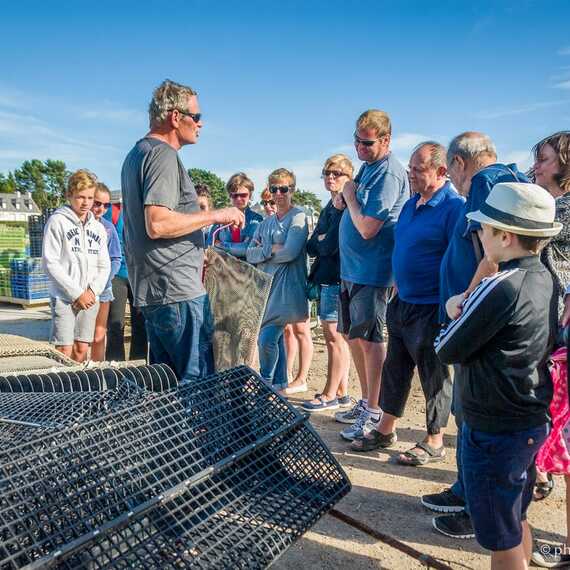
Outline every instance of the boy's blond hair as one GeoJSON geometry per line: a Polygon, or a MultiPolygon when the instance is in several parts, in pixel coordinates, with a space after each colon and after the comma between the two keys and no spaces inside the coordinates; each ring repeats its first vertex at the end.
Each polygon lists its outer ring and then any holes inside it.
{"type": "Polygon", "coordinates": [[[96,175],[86,169],[79,169],[71,175],[68,181],[67,186],[66,196],[72,196],[76,192],[82,191],[90,188],[97,189],[98,181],[96,175]]]}

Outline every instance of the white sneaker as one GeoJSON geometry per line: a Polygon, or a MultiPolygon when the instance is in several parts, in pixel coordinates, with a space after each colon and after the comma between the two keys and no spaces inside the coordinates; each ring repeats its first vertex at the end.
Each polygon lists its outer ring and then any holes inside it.
{"type": "Polygon", "coordinates": [[[357,420],[361,413],[364,409],[363,400],[358,400],[355,404],[350,410],[346,411],[337,412],[335,415],[335,420],[340,423],[353,424],[357,420]]]}
{"type": "Polygon", "coordinates": [[[369,412],[365,409],[361,409],[360,414],[354,423],[340,432],[340,436],[347,441],[351,441],[359,437],[363,437],[363,433],[364,427],[367,422],[371,416],[369,412]]]}

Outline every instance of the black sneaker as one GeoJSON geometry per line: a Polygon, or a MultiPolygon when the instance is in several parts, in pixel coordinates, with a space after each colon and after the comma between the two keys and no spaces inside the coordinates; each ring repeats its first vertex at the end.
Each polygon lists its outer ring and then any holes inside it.
{"type": "Polygon", "coordinates": [[[427,508],[433,511],[448,513],[455,513],[463,511],[465,507],[465,502],[453,493],[450,488],[439,493],[424,495],[421,498],[421,503],[427,508]]]}
{"type": "Polygon", "coordinates": [[[474,531],[470,517],[466,512],[460,512],[460,513],[448,515],[443,515],[435,517],[432,520],[433,527],[439,532],[449,537],[454,538],[467,539],[476,537],[474,531]]]}
{"type": "Polygon", "coordinates": [[[562,554],[561,550],[568,551],[568,547],[553,544],[542,543],[536,546],[532,553],[531,559],[534,565],[545,568],[566,568],[570,567],[570,554],[566,553],[562,554]]]}

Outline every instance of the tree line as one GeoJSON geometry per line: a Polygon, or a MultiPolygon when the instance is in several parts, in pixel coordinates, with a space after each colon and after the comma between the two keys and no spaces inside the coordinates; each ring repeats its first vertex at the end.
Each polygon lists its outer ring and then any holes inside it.
{"type": "MultiPolygon", "coordinates": [[[[65,203],[65,191],[67,180],[71,173],[67,168],[65,162],[57,160],[48,159],[44,161],[33,159],[24,161],[20,167],[6,174],[0,173],[0,193],[12,193],[18,191],[23,193],[30,192],[34,201],[41,210],[57,207],[65,203]]],[[[229,205],[229,197],[225,189],[225,182],[213,172],[204,169],[193,168],[187,169],[194,183],[204,184],[209,187],[214,207],[219,208],[229,205]]],[[[317,211],[321,211],[321,203],[318,197],[312,192],[299,189],[294,194],[294,202],[299,205],[312,207],[317,211]]]]}

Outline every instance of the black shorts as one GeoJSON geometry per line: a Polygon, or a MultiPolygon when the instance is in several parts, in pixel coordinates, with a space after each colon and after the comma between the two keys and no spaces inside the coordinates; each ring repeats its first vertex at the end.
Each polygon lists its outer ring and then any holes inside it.
{"type": "Polygon", "coordinates": [[[337,330],[351,339],[360,339],[372,342],[385,342],[384,329],[386,321],[386,311],[388,299],[392,289],[384,287],[379,287],[357,284],[347,281],[341,281],[339,301],[339,309],[337,330]]]}

